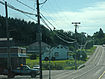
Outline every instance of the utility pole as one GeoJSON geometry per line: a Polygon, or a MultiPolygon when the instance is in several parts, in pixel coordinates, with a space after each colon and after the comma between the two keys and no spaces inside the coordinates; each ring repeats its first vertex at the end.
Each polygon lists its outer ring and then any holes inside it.
{"type": "Polygon", "coordinates": [[[8,65],[6,66],[8,66],[8,70],[11,70],[12,69],[11,64],[10,49],[10,47],[9,36],[8,23],[8,13],[7,6],[7,2],[5,0],[5,6],[6,18],[6,28],[7,40],[7,46],[8,44],[7,49],[8,56],[7,61],[8,65]]]}
{"type": "Polygon", "coordinates": [[[51,47],[49,50],[49,79],[51,79],[51,55],[50,57],[51,51],[51,47]]]}
{"type": "MultiPolygon", "coordinates": [[[[72,22],[73,25],[74,23],[75,29],[75,38],[76,42],[74,43],[75,45],[75,52],[76,54],[77,44],[77,28],[79,23],[80,25],[80,22],[72,22]]],[[[77,61],[76,55],[75,53],[75,70],[77,70],[77,62],[76,59],[77,61]]]]}
{"type": "Polygon", "coordinates": [[[37,14],[38,26],[38,33],[39,39],[38,37],[39,49],[39,55],[40,53],[39,58],[40,70],[40,79],[42,79],[42,58],[41,54],[42,56],[41,45],[41,41],[42,37],[41,33],[40,20],[40,13],[39,4],[39,0],[37,0],[37,14]]]}

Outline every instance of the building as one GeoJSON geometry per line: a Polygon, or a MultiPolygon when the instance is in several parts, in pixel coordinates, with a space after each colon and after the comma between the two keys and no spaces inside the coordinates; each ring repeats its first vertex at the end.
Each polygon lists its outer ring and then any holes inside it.
{"type": "MultiPolygon", "coordinates": [[[[39,54],[39,44],[40,43],[36,42],[31,44],[27,47],[27,53],[35,54],[39,54]]],[[[41,42],[41,49],[42,53],[48,51],[48,50],[50,47],[51,46],[43,42],[41,42]]]]}
{"type": "Polygon", "coordinates": [[[7,38],[0,38],[0,68],[2,66],[3,67],[8,66],[8,57],[10,60],[9,62],[11,62],[12,68],[16,68],[16,66],[19,66],[21,64],[26,64],[26,56],[27,58],[26,53],[26,48],[13,46],[12,38],[8,43],[7,38]],[[9,44],[9,45],[8,46],[8,44],[9,44]]]}
{"type": "Polygon", "coordinates": [[[67,46],[59,45],[55,47],[53,47],[48,51],[50,52],[44,52],[42,56],[42,60],[45,60],[51,58],[49,59],[56,60],[63,60],[68,59],[68,55],[69,49],[67,46]]]}

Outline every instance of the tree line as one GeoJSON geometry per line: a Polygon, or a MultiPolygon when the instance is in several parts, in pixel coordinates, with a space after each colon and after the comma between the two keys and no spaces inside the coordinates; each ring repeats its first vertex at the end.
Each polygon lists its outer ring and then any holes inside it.
{"type": "MultiPolygon", "coordinates": [[[[43,25],[41,25],[42,39],[42,41],[52,46],[55,46],[59,44],[66,45],[70,47],[70,50],[74,50],[74,43],[68,43],[68,41],[70,42],[74,42],[73,38],[74,39],[77,39],[75,40],[77,43],[78,48],[79,48],[84,45],[86,44],[85,48],[89,48],[92,47],[93,43],[95,45],[105,44],[105,34],[101,28],[100,27],[99,31],[96,32],[92,35],[94,36],[86,35],[87,34],[83,32],[79,33],[76,34],[76,36],[75,38],[75,33],[74,33],[70,31],[58,30],[54,30],[52,31],[47,28],[43,25]]],[[[38,31],[38,27],[37,23],[32,22],[30,21],[28,22],[23,19],[12,18],[8,18],[9,30],[9,36],[12,37],[15,42],[16,45],[21,46],[26,46],[31,44],[37,41],[36,38],[36,34],[38,31]]],[[[6,26],[5,17],[1,16],[0,17],[0,38],[4,38],[8,37],[6,35],[6,26]]]]}

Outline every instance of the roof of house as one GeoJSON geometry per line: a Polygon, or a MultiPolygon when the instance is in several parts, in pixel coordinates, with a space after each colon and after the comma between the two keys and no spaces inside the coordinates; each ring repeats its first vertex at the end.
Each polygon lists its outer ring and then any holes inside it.
{"type": "MultiPolygon", "coordinates": [[[[32,43],[31,45],[28,46],[39,46],[39,42],[34,42],[36,43],[32,43]]],[[[47,46],[45,47],[51,46],[43,42],[41,42],[41,46],[47,46]]]]}
{"type": "MultiPolygon", "coordinates": [[[[31,48],[29,47],[36,47],[34,48],[39,47],[39,42],[36,42],[31,44],[27,47],[31,48]]],[[[49,47],[51,46],[43,42],[41,42],[41,47],[49,47]]]]}
{"type": "MultiPolygon", "coordinates": [[[[37,42],[30,44],[27,48],[27,52],[38,52],[39,50],[39,42],[37,42]]],[[[50,48],[49,47],[51,46],[43,42],[41,42],[41,47],[43,51],[46,51],[46,47],[50,48]]]]}

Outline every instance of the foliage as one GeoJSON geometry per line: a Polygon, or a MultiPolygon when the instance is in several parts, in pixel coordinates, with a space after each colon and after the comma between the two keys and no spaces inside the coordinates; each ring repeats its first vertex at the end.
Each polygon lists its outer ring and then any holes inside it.
{"type": "Polygon", "coordinates": [[[32,54],[30,57],[31,61],[32,60],[37,58],[37,55],[36,54],[32,54]]]}
{"type": "Polygon", "coordinates": [[[105,34],[101,28],[100,28],[99,32],[93,33],[95,34],[91,37],[94,39],[94,44],[99,45],[101,45],[105,43],[105,34]]]}
{"type": "MultiPolygon", "coordinates": [[[[42,41],[52,46],[55,46],[59,44],[65,45],[70,47],[68,48],[72,51],[75,50],[75,44],[73,43],[71,44],[67,42],[67,41],[72,42],[74,42],[73,38],[74,39],[77,41],[77,47],[80,48],[80,45],[84,45],[86,44],[85,48],[87,49],[91,48],[94,44],[101,45],[99,44],[104,44],[105,42],[105,34],[101,28],[100,28],[98,32],[94,33],[93,36],[87,35],[87,37],[85,32],[77,33],[76,34],[70,31],[58,30],[54,30],[52,31],[45,27],[46,26],[40,25],[41,27],[42,37],[42,41]],[[57,36],[61,36],[60,37],[64,39],[62,40],[57,36]],[[85,43],[88,42],[87,44],[85,43]],[[64,41],[65,39],[66,41],[64,41]]],[[[38,32],[38,25],[35,23],[30,21],[28,22],[23,20],[25,19],[20,20],[22,19],[12,18],[8,18],[8,22],[9,26],[10,37],[12,37],[14,39],[15,43],[15,45],[20,46],[26,46],[32,44],[32,43],[37,41],[36,36],[38,32]]],[[[5,17],[0,16],[0,38],[5,38],[6,36],[6,28],[5,17]]]]}
{"type": "MultiPolygon", "coordinates": [[[[67,68],[71,69],[75,69],[74,64],[75,61],[73,60],[58,60],[56,61],[50,61],[50,69],[55,70],[66,70],[67,68]]],[[[36,60],[32,60],[28,59],[26,61],[27,65],[29,65],[31,67],[35,66],[33,65],[38,65],[39,63],[39,59],[37,58],[36,60]]],[[[49,61],[42,61],[42,67],[44,70],[48,70],[49,68],[49,61]]],[[[84,63],[84,61],[79,60],[78,62],[78,66],[84,63]]]]}
{"type": "Polygon", "coordinates": [[[86,61],[87,57],[87,55],[84,50],[78,50],[77,52],[73,54],[73,55],[74,60],[76,55],[76,59],[79,60],[86,61]]]}

